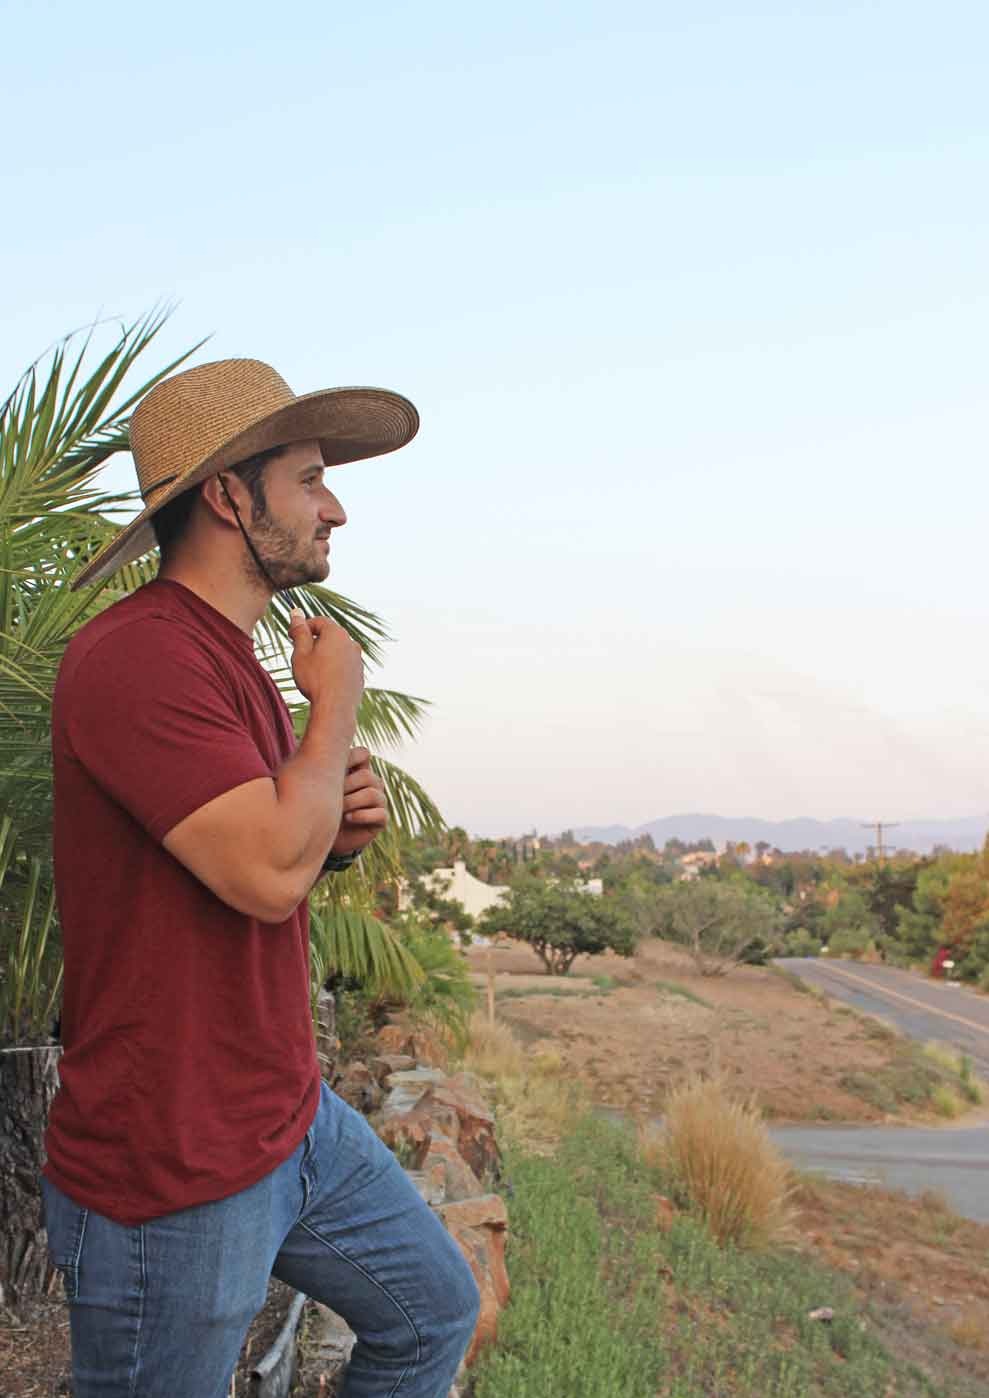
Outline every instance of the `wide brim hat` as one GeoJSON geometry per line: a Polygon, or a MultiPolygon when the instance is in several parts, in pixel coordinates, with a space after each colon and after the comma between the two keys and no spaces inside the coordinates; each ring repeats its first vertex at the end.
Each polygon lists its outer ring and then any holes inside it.
{"type": "Polygon", "coordinates": [[[147,394],[130,417],[130,445],[145,506],[74,578],[72,588],[99,581],[153,549],[156,543],[151,520],[172,499],[213,475],[258,454],[300,441],[317,440],[326,467],[389,453],[408,443],[418,431],[419,419],[414,405],[398,393],[371,387],[338,387],[296,396],[273,368],[255,359],[229,359],[201,365],[165,379],[147,394]]]}

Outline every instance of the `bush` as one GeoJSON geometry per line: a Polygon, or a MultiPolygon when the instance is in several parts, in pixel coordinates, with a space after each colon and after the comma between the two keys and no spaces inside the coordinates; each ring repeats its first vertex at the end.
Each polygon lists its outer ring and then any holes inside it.
{"type": "Polygon", "coordinates": [[[785,935],[783,949],[785,955],[797,957],[815,957],[820,954],[822,946],[821,941],[815,937],[804,927],[799,927],[785,935]]]}
{"type": "Polygon", "coordinates": [[[989,972],[989,924],[981,921],[976,927],[963,958],[959,959],[953,974],[964,981],[980,984],[989,972]]]}
{"type": "Polygon", "coordinates": [[[456,1045],[461,1046],[467,1042],[469,1021],[476,1006],[477,994],[471,981],[469,966],[461,954],[452,944],[447,934],[422,925],[410,914],[396,926],[401,941],[424,972],[423,980],[406,998],[405,1003],[411,1015],[449,1034],[456,1045]]]}
{"type": "Polygon", "coordinates": [[[829,954],[857,959],[875,950],[872,939],[867,929],[860,927],[847,927],[835,931],[830,938],[828,948],[829,954]]]}
{"type": "Polygon", "coordinates": [[[681,1204],[694,1210],[705,1222],[715,1241],[760,1248],[788,1236],[792,1220],[788,1201],[793,1190],[791,1170],[771,1140],[756,1105],[732,1101],[720,1079],[714,1078],[704,1081],[694,1079],[672,1093],[665,1106],[665,1129],[659,1137],[647,1137],[642,1146],[647,1159],[663,1168],[673,1180],[681,1204]]]}

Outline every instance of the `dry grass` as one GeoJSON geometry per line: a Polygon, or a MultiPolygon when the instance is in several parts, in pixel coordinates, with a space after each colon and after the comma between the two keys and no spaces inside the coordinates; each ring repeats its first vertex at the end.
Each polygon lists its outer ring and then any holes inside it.
{"type": "Polygon", "coordinates": [[[690,1079],[667,1098],[663,1132],[645,1132],[641,1144],[646,1158],[661,1166],[671,1177],[684,1203],[703,1218],[715,1240],[755,1248],[790,1240],[793,1217],[790,1201],[794,1186],[791,1170],[769,1137],[758,1108],[752,1103],[732,1100],[721,1078],[690,1079]]]}
{"type": "Polygon", "coordinates": [[[500,1129],[519,1144],[536,1152],[552,1150],[587,1105],[584,1092],[580,1085],[567,1077],[561,1055],[553,1048],[527,1054],[507,1025],[496,1021],[492,1026],[483,1013],[476,1013],[470,1023],[468,1044],[462,1059],[462,1067],[485,1079],[492,1086],[500,1129]]]}

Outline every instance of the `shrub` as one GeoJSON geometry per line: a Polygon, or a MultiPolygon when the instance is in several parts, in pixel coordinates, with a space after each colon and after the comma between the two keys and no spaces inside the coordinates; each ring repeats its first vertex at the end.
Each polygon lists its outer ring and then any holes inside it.
{"type": "Polygon", "coordinates": [[[447,1033],[458,1046],[467,1042],[470,1018],[476,1006],[477,994],[471,981],[469,965],[451,942],[447,934],[422,925],[411,915],[407,915],[398,926],[400,940],[424,972],[421,983],[405,997],[405,1002],[411,1015],[447,1033]]]}
{"type": "Polygon", "coordinates": [[[798,927],[791,932],[787,933],[784,939],[784,954],[789,956],[802,957],[816,957],[821,953],[822,942],[803,927],[798,927]]]}
{"type": "Polygon", "coordinates": [[[645,1137],[642,1146],[647,1159],[663,1168],[672,1180],[681,1204],[694,1210],[704,1221],[718,1243],[731,1242],[741,1246],[762,1247],[788,1236],[792,1220],[789,1201],[793,1188],[791,1170],[771,1140],[755,1104],[732,1101],[721,1079],[690,1080],[667,1098],[664,1130],[658,1137],[645,1137]]]}
{"type": "Polygon", "coordinates": [[[963,1104],[955,1093],[947,1085],[942,1085],[934,1089],[931,1101],[933,1109],[938,1115],[948,1119],[952,1119],[958,1116],[963,1109],[963,1104]]]}
{"type": "Polygon", "coordinates": [[[847,927],[839,929],[832,934],[829,943],[829,954],[836,956],[842,956],[857,959],[875,949],[868,930],[863,927],[847,927]]]}

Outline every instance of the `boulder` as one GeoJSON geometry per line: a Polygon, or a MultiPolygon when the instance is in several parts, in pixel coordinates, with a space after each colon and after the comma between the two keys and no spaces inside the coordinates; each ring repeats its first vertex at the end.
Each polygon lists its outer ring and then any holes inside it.
{"type": "Polygon", "coordinates": [[[509,1299],[510,1287],[505,1261],[505,1233],[507,1225],[507,1214],[500,1196],[490,1194],[441,1206],[437,1209],[467,1260],[479,1289],[481,1302],[477,1325],[465,1358],[467,1365],[472,1364],[482,1349],[496,1339],[499,1313],[509,1299]]]}
{"type": "Polygon", "coordinates": [[[365,1115],[369,1115],[380,1106],[383,1096],[383,1091],[365,1064],[359,1061],[355,1061],[346,1065],[334,1086],[336,1093],[351,1106],[365,1115]]]}
{"type": "Polygon", "coordinates": [[[458,1124],[455,1139],[458,1150],[479,1180],[496,1180],[500,1178],[501,1158],[496,1139],[494,1117],[480,1093],[458,1075],[431,1089],[420,1107],[425,1107],[438,1116],[438,1108],[452,1108],[457,1117],[458,1124]]]}

